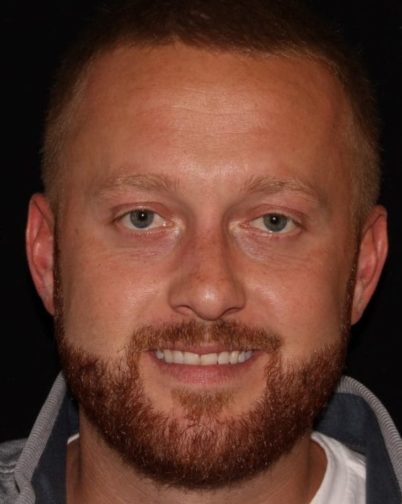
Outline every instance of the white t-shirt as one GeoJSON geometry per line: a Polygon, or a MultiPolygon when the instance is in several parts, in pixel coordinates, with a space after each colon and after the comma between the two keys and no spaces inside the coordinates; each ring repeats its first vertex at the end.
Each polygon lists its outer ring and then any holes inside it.
{"type": "MultiPolygon", "coordinates": [[[[366,504],[366,491],[365,487],[366,475],[365,457],[358,453],[348,448],[338,441],[319,432],[313,432],[311,437],[315,441],[322,447],[326,455],[327,461],[326,471],[322,482],[318,490],[310,504],[366,504]]],[[[68,439],[68,444],[79,437],[79,432],[68,439]]]]}
{"type": "Polygon", "coordinates": [[[310,504],[366,504],[366,472],[365,457],[332,438],[317,432],[312,433],[312,439],[318,443],[324,450],[327,458],[327,468],[321,485],[310,504]]]}

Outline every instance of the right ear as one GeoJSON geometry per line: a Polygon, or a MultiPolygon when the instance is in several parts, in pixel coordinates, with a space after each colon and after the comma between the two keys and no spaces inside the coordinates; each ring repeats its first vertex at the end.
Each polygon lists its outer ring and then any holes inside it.
{"type": "Polygon", "coordinates": [[[42,194],[34,194],[31,199],[29,205],[28,218],[26,232],[26,249],[29,267],[36,288],[47,310],[53,315],[54,310],[54,216],[47,198],[42,194]]]}

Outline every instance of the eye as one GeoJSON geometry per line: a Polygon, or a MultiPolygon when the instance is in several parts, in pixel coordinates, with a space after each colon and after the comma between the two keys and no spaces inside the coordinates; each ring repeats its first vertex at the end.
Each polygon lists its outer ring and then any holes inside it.
{"type": "Polygon", "coordinates": [[[275,213],[270,213],[262,216],[252,221],[252,224],[259,229],[263,231],[267,231],[272,234],[287,233],[293,231],[297,225],[293,219],[283,214],[275,213]]]}
{"type": "Polygon", "coordinates": [[[148,209],[137,209],[129,212],[123,215],[121,219],[122,224],[126,227],[130,229],[142,230],[146,230],[165,226],[166,222],[160,215],[155,212],[148,209]]]}

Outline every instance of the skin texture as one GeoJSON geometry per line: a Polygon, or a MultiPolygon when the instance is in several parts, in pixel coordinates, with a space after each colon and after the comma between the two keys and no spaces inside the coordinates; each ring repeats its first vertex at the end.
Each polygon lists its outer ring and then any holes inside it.
{"type": "MultiPolygon", "coordinates": [[[[89,71],[76,122],[65,151],[63,188],[57,220],[58,267],[63,294],[63,321],[65,338],[71,345],[110,363],[118,362],[137,328],[195,321],[207,326],[221,320],[257,327],[281,335],[280,358],[286,370],[327,347],[340,342],[350,279],[356,278],[351,294],[351,323],[358,321],[377,284],[387,251],[385,210],[377,206],[370,212],[357,240],[352,218],[351,161],[348,129],[350,109],[339,84],[320,63],[300,57],[251,57],[207,51],[178,45],[152,49],[120,48],[97,59],[89,71]],[[144,231],[132,227],[127,212],[145,208],[158,214],[152,226],[144,231]],[[262,217],[270,213],[286,215],[290,219],[281,233],[269,232],[262,217]]],[[[305,436],[266,473],[236,488],[222,488],[211,493],[162,488],[134,473],[100,437],[81,410],[81,442],[70,449],[68,480],[69,502],[143,502],[210,503],[222,501],[260,503],[309,502],[322,479],[326,463],[320,450],[305,436]]],[[[56,220],[44,195],[35,195],[31,202],[27,233],[27,251],[33,278],[47,309],[54,314],[54,277],[56,220]]],[[[181,380],[180,387],[197,394],[209,390],[231,393],[232,399],[220,413],[220,421],[249,412],[263,392],[271,354],[262,352],[248,367],[227,381],[213,381],[207,372],[202,380],[181,380]]],[[[142,352],[137,361],[145,395],[159,413],[180,417],[185,411],[177,396],[178,376],[162,373],[148,352],[142,352]]]]}

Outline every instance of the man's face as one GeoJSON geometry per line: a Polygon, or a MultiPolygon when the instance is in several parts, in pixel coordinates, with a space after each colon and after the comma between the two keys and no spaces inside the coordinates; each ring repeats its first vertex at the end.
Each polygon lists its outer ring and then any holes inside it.
{"type": "MultiPolygon", "coordinates": [[[[339,375],[347,327],[356,247],[352,209],[350,146],[346,138],[348,107],[341,88],[322,65],[300,57],[251,57],[203,51],[180,46],[152,49],[122,48],[99,59],[91,68],[79,108],[77,123],[66,148],[63,211],[57,219],[59,292],[57,312],[64,336],[62,346],[71,371],[82,372],[71,364],[71,354],[78,363],[80,354],[97,367],[97,381],[105,377],[103,393],[116,394],[124,388],[125,416],[130,416],[130,401],[139,390],[144,407],[158,418],[172,419],[177,433],[209,423],[215,437],[222,426],[250,416],[264,402],[266,418],[295,401],[295,411],[310,393],[315,415],[339,375]],[[320,378],[325,392],[308,390],[320,378]],[[326,368],[335,367],[325,378],[326,368]]],[[[311,412],[306,413],[302,430],[311,424],[311,412]]],[[[96,413],[87,414],[96,423],[96,413]]],[[[85,403],[86,387],[80,398],[85,403]]]]}

